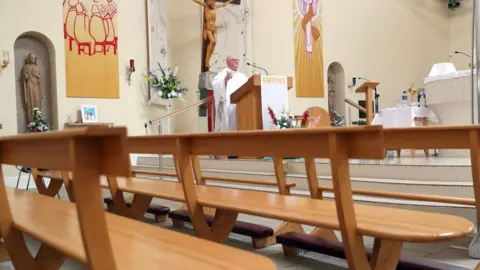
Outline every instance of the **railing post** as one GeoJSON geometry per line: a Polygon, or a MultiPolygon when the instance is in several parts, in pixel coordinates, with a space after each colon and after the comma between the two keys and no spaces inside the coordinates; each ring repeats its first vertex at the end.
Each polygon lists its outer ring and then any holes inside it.
{"type": "MultiPolygon", "coordinates": [[[[163,172],[163,155],[161,154],[159,154],[159,172],[163,172]]],[[[162,135],[163,131],[162,130],[162,122],[160,122],[158,126],[159,126],[159,131],[158,129],[159,135],[162,135]]],[[[161,181],[163,180],[163,176],[160,175],[159,178],[160,182],[161,181]]]]}

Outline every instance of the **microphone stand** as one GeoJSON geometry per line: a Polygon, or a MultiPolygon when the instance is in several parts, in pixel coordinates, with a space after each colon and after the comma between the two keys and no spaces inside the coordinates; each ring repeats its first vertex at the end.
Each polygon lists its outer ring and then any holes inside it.
{"type": "Polygon", "coordinates": [[[265,69],[250,63],[247,63],[248,66],[251,66],[255,68],[263,70],[266,74],[268,77],[269,74],[267,70],[265,69]]]}

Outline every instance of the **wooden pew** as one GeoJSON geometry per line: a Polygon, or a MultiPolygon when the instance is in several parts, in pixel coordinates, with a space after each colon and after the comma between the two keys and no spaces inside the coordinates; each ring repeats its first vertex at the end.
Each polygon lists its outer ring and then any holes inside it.
{"type": "MultiPolygon", "coordinates": [[[[67,192],[68,197],[71,202],[75,202],[73,191],[73,184],[71,181],[72,178],[69,172],[52,171],[52,170],[43,171],[39,171],[35,168],[31,169],[33,177],[40,194],[45,195],[52,197],[57,195],[63,184],[67,192]],[[50,183],[48,187],[45,185],[45,181],[44,177],[50,179],[50,183]]],[[[171,208],[161,205],[156,204],[152,204],[146,209],[146,213],[154,215],[156,223],[164,222],[167,218],[171,208]]],[[[114,202],[112,198],[104,198],[104,203],[106,204],[109,211],[114,211],[114,202]]],[[[101,184],[102,188],[109,189],[108,183],[106,179],[102,179],[101,184]]],[[[127,208],[130,209],[132,206],[132,201],[126,198],[125,203],[127,208]]]]}
{"type": "MultiPolygon", "coordinates": [[[[480,134],[480,126],[463,126],[458,127],[428,127],[384,129],[386,149],[416,149],[423,150],[427,144],[430,149],[471,149],[472,172],[475,193],[476,197],[480,186],[479,174],[474,172],[479,172],[479,164],[474,162],[478,157],[479,146],[477,142],[480,134]],[[415,141],[410,139],[415,137],[415,141]]],[[[337,241],[336,237],[329,237],[334,234],[333,231],[319,235],[315,229],[311,234],[307,235],[293,232],[282,234],[277,237],[277,242],[281,243],[286,256],[296,256],[299,249],[313,251],[341,258],[345,258],[345,253],[342,244],[337,241]]],[[[479,213],[480,205],[480,200],[442,196],[438,196],[391,192],[375,191],[359,189],[352,189],[353,194],[397,199],[425,201],[476,206],[477,217],[479,213]]],[[[397,269],[465,269],[429,259],[421,258],[414,258],[407,256],[403,256],[400,261],[397,269]]],[[[319,186],[315,168],[315,164],[313,159],[306,160],[307,165],[307,177],[309,184],[311,197],[315,199],[323,200],[322,192],[327,191],[334,191],[334,187],[324,186],[319,186]]],[[[371,250],[367,253],[371,254],[371,250]]]]}
{"type": "Polygon", "coordinates": [[[346,128],[303,130],[240,132],[191,135],[175,135],[135,137],[128,138],[128,145],[130,153],[161,154],[174,154],[178,162],[177,167],[181,183],[173,183],[134,178],[126,179],[108,180],[116,186],[117,193],[132,192],[139,199],[147,201],[153,197],[186,202],[196,234],[200,237],[219,242],[225,241],[234,224],[239,213],[249,214],[315,226],[331,230],[341,230],[350,269],[393,269],[398,263],[402,242],[438,242],[450,240],[465,236],[473,230],[473,224],[465,219],[452,216],[372,206],[353,204],[349,175],[348,158],[381,159],[384,155],[383,132],[381,128],[373,127],[364,128],[346,128]],[[195,185],[190,159],[191,155],[216,155],[261,156],[266,154],[276,157],[290,156],[317,157],[330,158],[335,194],[335,202],[241,190],[195,185]],[[370,236],[376,238],[373,256],[369,264],[363,244],[362,236],[370,236]],[[205,219],[204,207],[211,207],[217,209],[212,226],[208,225],[205,219]]]}
{"type": "MultiPolygon", "coordinates": [[[[195,176],[196,184],[201,185],[207,185],[207,181],[212,181],[224,183],[238,183],[258,186],[277,187],[280,195],[291,195],[290,190],[296,185],[293,183],[287,183],[282,159],[274,159],[273,163],[276,176],[276,182],[271,181],[243,179],[220,177],[215,176],[203,175],[201,169],[199,156],[192,156],[192,165],[195,176]]],[[[251,237],[252,241],[253,247],[258,249],[267,247],[276,243],[276,236],[282,233],[289,232],[304,232],[303,228],[298,224],[290,222],[282,222],[274,231],[272,228],[247,222],[237,221],[233,227],[232,232],[251,237]]],[[[167,214],[172,220],[175,227],[180,228],[184,226],[184,222],[191,222],[189,213],[184,204],[178,209],[167,214]]],[[[203,209],[206,213],[206,219],[209,225],[213,224],[215,209],[203,209]]],[[[134,170],[134,173],[148,174],[148,172],[134,170]]],[[[160,175],[166,175],[166,173],[160,173],[160,175]]],[[[159,175],[157,172],[152,175],[159,175]]]]}
{"type": "MultiPolygon", "coordinates": [[[[198,156],[192,156],[192,164],[195,174],[196,184],[201,185],[207,185],[207,181],[213,181],[225,183],[240,183],[260,186],[277,187],[279,190],[279,194],[286,195],[290,195],[290,189],[296,184],[286,182],[285,173],[282,159],[274,159],[274,166],[277,182],[269,181],[228,178],[204,175],[202,173],[198,156]]],[[[267,247],[276,243],[276,236],[282,233],[291,232],[304,232],[303,228],[298,224],[290,222],[283,222],[274,230],[269,227],[247,222],[237,221],[231,232],[251,237],[253,247],[258,249],[267,247]]],[[[164,222],[168,213],[175,227],[179,228],[183,227],[185,222],[191,222],[189,214],[184,205],[173,211],[169,212],[169,208],[160,205],[150,204],[145,213],[154,214],[157,222],[164,222]]],[[[148,175],[178,177],[175,173],[156,172],[133,170],[133,175],[148,175]]],[[[58,172],[38,172],[34,180],[41,176],[60,180],[63,176],[58,172]]],[[[215,209],[205,208],[207,222],[211,225],[214,219],[215,209]]],[[[110,210],[114,210],[114,201],[111,197],[103,199],[110,210]]],[[[141,218],[143,214],[135,212],[130,214],[131,217],[141,218]]],[[[131,209],[132,203],[131,199],[126,199],[127,207],[131,209]]],[[[185,202],[184,197],[180,195],[177,199],[182,202],[185,202]]],[[[108,183],[105,181],[103,187],[108,188],[108,183]]],[[[37,181],[41,184],[44,182],[39,179],[37,181]]]]}
{"type": "Polygon", "coordinates": [[[0,164],[16,165],[49,168],[62,171],[72,171],[74,179],[78,179],[74,191],[76,204],[35,193],[5,187],[2,169],[0,165],[0,231],[15,269],[59,269],[66,257],[70,257],[84,264],[90,269],[177,269],[181,268],[194,269],[274,269],[275,265],[269,260],[260,256],[177,233],[115,215],[107,214],[103,211],[99,178],[101,174],[126,177],[130,175],[128,155],[125,148],[126,130],[121,128],[95,129],[80,129],[0,138],[0,164]],[[34,258],[29,252],[24,241],[23,234],[27,234],[43,243],[38,253],[34,258]]]}

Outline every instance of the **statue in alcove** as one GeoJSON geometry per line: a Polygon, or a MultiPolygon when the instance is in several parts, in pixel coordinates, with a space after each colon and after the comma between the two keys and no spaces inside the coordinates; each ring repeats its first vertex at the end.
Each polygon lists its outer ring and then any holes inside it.
{"type": "Polygon", "coordinates": [[[34,108],[38,108],[41,112],[42,108],[42,103],[41,80],[41,75],[39,70],[37,66],[37,57],[32,53],[30,53],[27,58],[25,64],[23,68],[22,74],[24,93],[24,100],[27,117],[27,122],[33,121],[34,117],[33,112],[34,108]]]}
{"type": "Polygon", "coordinates": [[[336,95],[335,90],[335,84],[333,80],[332,76],[328,76],[328,107],[330,114],[332,111],[336,111],[335,104],[336,95]]]}

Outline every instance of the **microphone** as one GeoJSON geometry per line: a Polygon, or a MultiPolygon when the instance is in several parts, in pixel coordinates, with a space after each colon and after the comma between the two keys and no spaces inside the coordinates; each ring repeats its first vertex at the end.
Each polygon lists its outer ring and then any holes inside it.
{"type": "Polygon", "coordinates": [[[454,51],[455,54],[461,54],[470,58],[471,56],[469,54],[459,51],[454,51]]]}
{"type": "Polygon", "coordinates": [[[265,71],[266,75],[269,75],[268,71],[265,69],[255,65],[247,62],[247,65],[250,66],[254,67],[255,68],[260,69],[264,71],[265,71]]]}
{"type": "Polygon", "coordinates": [[[358,76],[358,80],[364,80],[370,82],[372,81],[370,80],[365,78],[359,77],[358,76]]]}

